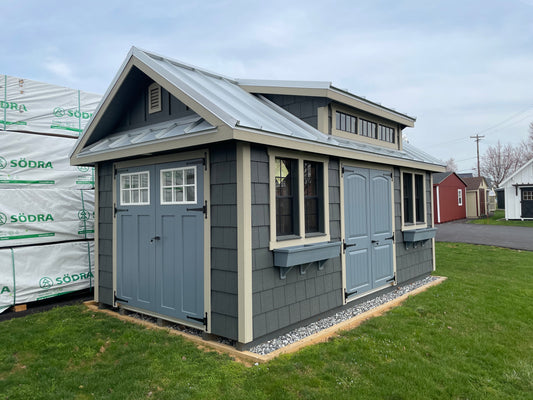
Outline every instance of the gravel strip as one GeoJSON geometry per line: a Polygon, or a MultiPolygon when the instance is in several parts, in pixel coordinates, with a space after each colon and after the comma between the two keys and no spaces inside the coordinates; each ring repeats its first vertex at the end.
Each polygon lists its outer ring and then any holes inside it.
{"type": "Polygon", "coordinates": [[[438,279],[437,277],[429,276],[425,278],[407,285],[399,286],[394,290],[390,292],[338,312],[330,316],[312,323],[306,326],[297,328],[285,334],[253,347],[248,351],[261,355],[265,355],[302,339],[358,315],[399,297],[419,287],[438,279]]]}
{"type": "MultiPolygon", "coordinates": [[[[430,276],[407,285],[397,286],[395,290],[382,295],[362,303],[355,305],[312,323],[306,326],[297,328],[285,334],[250,348],[249,351],[260,355],[265,355],[330,327],[374,308],[397,298],[415,289],[438,279],[437,277],[430,276]]],[[[202,336],[203,331],[193,328],[178,324],[167,325],[172,329],[176,330],[197,336],[202,336]]],[[[138,313],[127,313],[131,316],[141,320],[157,323],[157,318],[138,313]]],[[[235,346],[236,342],[232,340],[219,337],[214,341],[231,346],[235,346]]]]}

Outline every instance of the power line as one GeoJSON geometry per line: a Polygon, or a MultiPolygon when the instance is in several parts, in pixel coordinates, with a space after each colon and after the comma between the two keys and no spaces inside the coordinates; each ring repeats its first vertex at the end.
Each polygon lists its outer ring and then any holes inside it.
{"type": "MultiPolygon", "coordinates": [[[[485,133],[498,127],[502,125],[523,113],[533,110],[533,107],[529,106],[503,120],[496,124],[479,132],[480,133],[485,133]]],[[[526,118],[527,118],[527,116],[523,118],[520,121],[526,118]]]]}

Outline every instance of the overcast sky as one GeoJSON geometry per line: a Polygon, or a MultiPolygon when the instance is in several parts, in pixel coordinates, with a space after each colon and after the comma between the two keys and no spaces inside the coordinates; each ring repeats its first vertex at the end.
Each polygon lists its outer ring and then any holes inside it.
{"type": "Polygon", "coordinates": [[[470,136],[480,134],[486,137],[480,143],[480,152],[498,141],[515,144],[526,138],[528,126],[533,119],[533,0],[441,0],[255,1],[193,1],[102,1],[76,2],[31,0],[21,1],[0,0],[0,18],[2,50],[0,73],[103,94],[132,46],[152,51],[235,78],[310,80],[330,81],[333,85],[417,118],[415,128],[405,128],[404,134],[412,144],[443,160],[454,158],[461,172],[471,172],[476,163],[476,146],[470,136]]]}

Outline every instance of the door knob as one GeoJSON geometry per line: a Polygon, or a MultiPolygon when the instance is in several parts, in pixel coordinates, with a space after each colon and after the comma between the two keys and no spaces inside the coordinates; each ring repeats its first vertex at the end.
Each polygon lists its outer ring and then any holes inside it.
{"type": "Polygon", "coordinates": [[[151,238],[150,242],[152,243],[156,240],[160,240],[161,238],[158,236],[154,236],[156,237],[151,238]]]}

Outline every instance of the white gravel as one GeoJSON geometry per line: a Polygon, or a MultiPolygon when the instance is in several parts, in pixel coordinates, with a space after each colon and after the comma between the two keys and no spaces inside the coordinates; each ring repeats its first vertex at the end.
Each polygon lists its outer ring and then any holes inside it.
{"type": "MultiPolygon", "coordinates": [[[[302,327],[297,328],[285,334],[257,345],[249,349],[249,351],[260,355],[265,355],[302,339],[358,315],[399,297],[419,287],[427,284],[437,279],[437,277],[429,276],[411,283],[412,284],[398,286],[392,291],[351,307],[342,310],[332,315],[319,320],[302,327]]],[[[202,336],[203,331],[193,328],[178,324],[169,324],[170,328],[198,336],[202,336]]],[[[137,313],[129,313],[127,314],[139,319],[157,323],[157,318],[137,313]]],[[[237,343],[232,340],[223,338],[216,338],[217,342],[233,346],[237,343]]]]}
{"type": "Polygon", "coordinates": [[[437,277],[430,276],[407,285],[398,286],[392,291],[362,303],[360,303],[329,316],[309,324],[309,325],[297,328],[285,334],[250,348],[249,351],[261,355],[265,355],[302,339],[358,315],[399,297],[419,287],[438,279],[437,277]]]}

